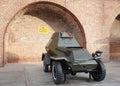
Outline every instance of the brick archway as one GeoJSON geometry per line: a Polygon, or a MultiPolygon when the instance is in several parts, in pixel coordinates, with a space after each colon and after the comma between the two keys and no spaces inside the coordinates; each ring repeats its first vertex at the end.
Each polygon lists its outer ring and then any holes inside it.
{"type": "MultiPolygon", "coordinates": [[[[39,8],[40,5],[44,5],[46,7],[41,9],[48,9],[52,11],[56,14],[60,16],[58,17],[63,19],[63,22],[64,20],[66,24],[70,24],[71,28],[72,29],[67,29],[68,31],[72,31],[75,35],[77,40],[79,41],[82,46],[86,48],[86,40],[84,30],[80,22],[75,16],[74,14],[69,11],[69,10],[62,6],[52,2],[36,2],[31,4],[30,4],[24,7],[24,8],[17,12],[17,14],[15,14],[13,18],[12,18],[4,32],[3,39],[5,39],[5,38],[5,35],[8,28],[14,21],[14,20],[16,17],[17,16],[21,15],[30,14],[30,11],[34,12],[33,11],[35,10],[31,8],[37,8],[38,10],[42,8],[39,8]]],[[[5,40],[4,41],[3,43],[5,44],[5,40]]],[[[3,61],[5,59],[4,57],[3,61]]],[[[33,16],[35,16],[34,14],[33,16]]]]}
{"type": "Polygon", "coordinates": [[[120,37],[118,32],[120,31],[119,26],[120,28],[119,24],[120,24],[119,20],[120,22],[120,8],[119,10],[120,6],[119,4],[116,8],[115,6],[115,8],[111,13],[109,16],[109,18],[107,18],[111,21],[109,23],[111,24],[107,26],[110,28],[108,28],[109,34],[109,53],[110,57],[109,55],[109,60],[114,59],[120,59],[119,57],[120,55],[120,40],[119,42],[120,37]]]}
{"type": "Polygon", "coordinates": [[[110,58],[113,59],[120,59],[120,34],[119,36],[120,28],[120,14],[118,14],[116,18],[114,20],[112,24],[112,26],[110,30],[110,58]]]}

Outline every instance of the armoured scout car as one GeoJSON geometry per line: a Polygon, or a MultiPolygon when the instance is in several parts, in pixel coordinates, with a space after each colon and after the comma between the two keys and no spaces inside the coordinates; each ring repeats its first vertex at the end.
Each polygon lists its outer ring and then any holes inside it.
{"type": "Polygon", "coordinates": [[[81,72],[89,73],[89,76],[93,76],[91,77],[96,81],[100,81],[104,80],[106,74],[106,70],[104,65],[102,61],[101,62],[100,57],[102,53],[101,51],[96,51],[96,52],[91,54],[85,49],[81,46],[79,44],[74,37],[74,36],[68,34],[64,32],[57,32],[53,34],[46,47],[45,46],[47,53],[43,53],[42,56],[43,64],[43,68],[44,72],[46,72],[51,71],[52,73],[53,80],[55,84],[60,84],[65,82],[66,80],[66,74],[76,75],[76,73],[81,72]]]}

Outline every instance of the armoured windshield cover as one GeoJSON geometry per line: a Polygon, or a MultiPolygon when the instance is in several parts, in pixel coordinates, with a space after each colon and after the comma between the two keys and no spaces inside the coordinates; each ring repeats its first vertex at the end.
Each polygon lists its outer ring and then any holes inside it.
{"type": "Polygon", "coordinates": [[[67,33],[63,32],[62,31],[59,35],[58,46],[61,47],[81,47],[74,37],[71,35],[67,33]]]}

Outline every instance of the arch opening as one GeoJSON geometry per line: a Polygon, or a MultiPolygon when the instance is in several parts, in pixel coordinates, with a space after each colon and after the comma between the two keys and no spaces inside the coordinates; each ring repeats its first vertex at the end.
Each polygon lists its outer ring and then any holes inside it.
{"type": "Polygon", "coordinates": [[[110,58],[113,59],[120,59],[120,32],[119,34],[120,30],[120,13],[115,19],[112,25],[110,32],[110,58]]]}
{"type": "Polygon", "coordinates": [[[4,40],[5,38],[4,47],[4,56],[6,61],[9,62],[33,62],[40,61],[41,55],[44,51],[45,53],[45,46],[48,41],[53,33],[55,32],[59,32],[64,31],[73,33],[80,44],[81,45],[84,47],[86,47],[86,41],[84,31],[82,26],[78,20],[70,11],[63,7],[57,4],[49,2],[40,2],[38,3],[34,3],[27,6],[18,12],[15,16],[10,22],[5,33],[4,40]],[[49,32],[44,34],[39,32],[39,29],[42,27],[47,28],[49,32]]]}

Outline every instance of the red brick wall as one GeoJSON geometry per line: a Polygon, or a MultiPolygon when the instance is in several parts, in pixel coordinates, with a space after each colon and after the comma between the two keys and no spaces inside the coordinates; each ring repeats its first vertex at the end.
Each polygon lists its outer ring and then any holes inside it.
{"type": "Polygon", "coordinates": [[[64,7],[65,7],[69,10],[78,18],[82,25],[84,29],[86,38],[87,48],[90,52],[92,52],[96,50],[96,49],[103,50],[104,54],[103,53],[104,60],[108,61],[109,59],[110,52],[109,49],[109,45],[110,29],[115,18],[120,12],[120,4],[119,0],[93,0],[95,1],[87,0],[12,0],[12,3],[11,0],[0,0],[0,35],[0,66],[4,65],[3,64],[3,48],[4,50],[3,43],[3,36],[8,24],[16,13],[21,9],[29,4],[34,3],[32,2],[43,1],[48,1],[53,2],[59,4],[64,7]]]}
{"type": "Polygon", "coordinates": [[[78,19],[76,18],[74,18],[73,13],[71,16],[71,13],[57,5],[56,4],[44,2],[45,3],[40,2],[42,3],[35,3],[28,6],[24,9],[23,9],[19,12],[16,15],[12,20],[7,28],[5,39],[5,44],[4,57],[7,58],[8,58],[8,62],[12,62],[35,61],[40,61],[41,57],[43,52],[47,52],[45,50],[45,47],[53,32],[58,32],[63,31],[72,32],[80,42],[81,46],[85,47],[85,41],[84,32],[82,26],[74,19],[78,19]],[[42,34],[38,33],[38,27],[42,27],[40,26],[44,26],[49,29],[49,33],[45,34],[42,34]],[[82,29],[79,29],[80,28],[82,29]]]}
{"type": "Polygon", "coordinates": [[[120,57],[120,20],[119,19],[115,19],[110,30],[110,55],[111,59],[119,59],[120,57]]]}
{"type": "MultiPolygon", "coordinates": [[[[30,29],[32,27],[33,29],[35,24],[39,22],[37,22],[32,21],[31,24],[29,23],[30,24],[23,22],[19,22],[19,20],[18,19],[17,23],[22,23],[17,26],[17,25],[13,23],[17,21],[15,20],[22,15],[22,11],[24,14],[24,9],[17,12],[16,10],[17,14],[17,16],[15,12],[14,14],[15,16],[10,18],[12,18],[9,23],[8,21],[8,26],[6,26],[5,30],[8,30],[4,33],[8,35],[6,36],[8,37],[4,36],[4,45],[6,46],[3,46],[4,52],[4,59],[6,59],[5,57],[7,57],[9,62],[16,61],[16,62],[27,61],[40,61],[40,59],[41,53],[45,51],[43,48],[45,47],[45,43],[47,43],[48,39],[49,38],[51,34],[46,35],[47,39],[44,39],[43,36],[41,40],[44,42],[41,42],[37,40],[35,43],[33,39],[32,42],[27,43],[25,42],[29,40],[27,39],[21,42],[19,42],[22,37],[20,36],[27,37],[22,35],[25,35],[25,33],[30,35],[32,39],[33,38],[33,34],[34,36],[36,35],[35,33],[34,35],[30,29]],[[25,27],[30,26],[32,26],[25,29],[21,29],[25,27]],[[29,30],[30,31],[26,32],[28,28],[29,30]],[[36,51],[38,52],[33,52],[36,51]],[[12,26],[12,30],[11,28],[12,26]],[[23,32],[24,34],[22,34],[23,32]],[[34,49],[33,47],[34,45],[34,49]],[[25,25],[26,24],[28,25],[25,25]],[[24,27],[21,27],[22,26],[24,27]],[[43,47],[40,47],[41,46],[43,47]],[[36,58],[33,58],[34,57],[36,58]]],[[[53,33],[54,31],[72,31],[75,35],[79,42],[80,40],[81,45],[85,46],[86,44],[85,40],[84,33],[83,29],[77,18],[70,12],[66,9],[62,7],[62,6],[55,5],[56,7],[58,6],[58,7],[60,9],[55,9],[54,11],[56,10],[57,16],[59,19],[59,14],[63,19],[61,23],[63,24],[60,24],[60,22],[58,22],[59,24],[57,25],[57,21],[56,19],[54,23],[56,23],[56,24],[52,24],[52,27],[48,26],[48,28],[52,28],[54,30],[50,30],[50,33],[53,33]],[[60,12],[59,10],[63,10],[65,12],[60,12]],[[58,10],[58,14],[57,12],[58,10]],[[71,27],[71,30],[70,29],[71,27]],[[75,30],[72,30],[73,29],[75,30]],[[79,37],[80,36],[82,37],[79,37]],[[82,38],[84,39],[81,39],[82,38]]],[[[34,11],[34,7],[35,5],[31,7],[27,6],[29,7],[25,7],[25,11],[28,10],[28,12],[32,9],[33,13],[34,11]]],[[[58,0],[57,3],[64,6],[65,2],[63,1],[58,0]]],[[[53,17],[51,22],[53,22],[54,20],[55,15],[54,14],[56,13],[52,13],[53,17]]],[[[40,25],[44,25],[40,21],[39,23],[41,23],[40,25]]],[[[52,16],[48,16],[49,17],[48,21],[52,16]]],[[[35,12],[34,14],[31,14],[35,16],[36,16],[35,12]]],[[[24,18],[20,20],[24,21],[24,18]]],[[[21,9],[22,9],[22,7],[18,7],[21,9]]],[[[21,4],[20,6],[23,5],[25,4],[21,4]]],[[[49,9],[45,9],[45,10],[49,10],[50,8],[49,9]]],[[[27,5],[28,3],[28,2],[26,3],[27,5]]],[[[49,22],[50,24],[49,20],[47,23],[49,22]]],[[[43,6],[44,8],[44,3],[43,6]]],[[[55,8],[54,6],[53,9],[55,8]]],[[[18,3],[20,3],[19,1],[18,3]]],[[[35,4],[34,2],[33,4],[35,4]]],[[[47,8],[46,6],[45,8],[47,8]]]]}

